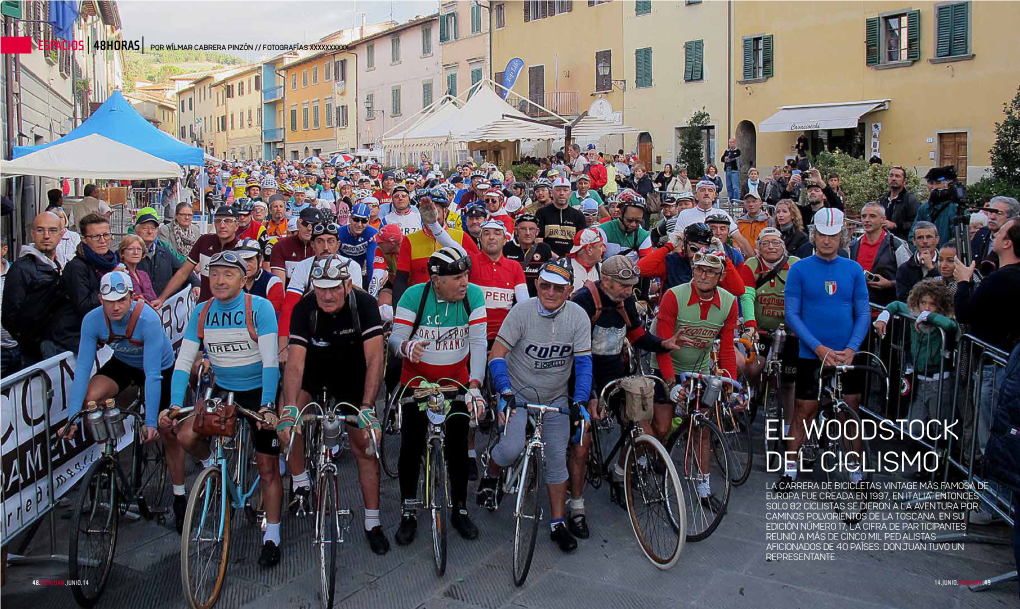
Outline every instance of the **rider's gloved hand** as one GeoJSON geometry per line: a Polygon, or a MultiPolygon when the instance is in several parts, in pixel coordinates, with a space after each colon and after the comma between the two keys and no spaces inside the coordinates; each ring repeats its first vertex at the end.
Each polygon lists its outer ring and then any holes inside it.
{"type": "Polygon", "coordinates": [[[293,427],[296,423],[299,412],[296,406],[290,405],[284,407],[283,413],[279,420],[276,429],[277,432],[281,432],[293,427]]]}
{"type": "Polygon", "coordinates": [[[482,395],[480,389],[472,387],[468,389],[467,394],[475,413],[475,415],[479,420],[483,417],[487,403],[486,399],[482,395]]]}
{"type": "Polygon", "coordinates": [[[375,413],[374,408],[364,408],[359,411],[358,424],[359,429],[363,429],[370,428],[374,430],[380,430],[381,427],[375,413]]]}
{"type": "Polygon", "coordinates": [[[507,414],[516,407],[514,394],[510,392],[507,392],[500,395],[497,407],[499,412],[507,414]]]}
{"type": "Polygon", "coordinates": [[[580,401],[574,401],[570,407],[570,424],[572,440],[574,444],[580,444],[583,431],[590,423],[590,415],[587,409],[587,403],[580,401]],[[581,425],[583,420],[584,426],[581,425]]]}

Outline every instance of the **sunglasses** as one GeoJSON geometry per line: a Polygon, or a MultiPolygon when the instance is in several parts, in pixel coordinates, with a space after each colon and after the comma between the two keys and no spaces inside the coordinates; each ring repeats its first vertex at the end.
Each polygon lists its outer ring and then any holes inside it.
{"type": "Polygon", "coordinates": [[[353,223],[357,223],[361,224],[366,223],[370,220],[367,218],[353,216],[349,216],[349,222],[353,223]]]}
{"type": "Polygon", "coordinates": [[[118,280],[118,282],[100,286],[100,294],[104,296],[113,293],[126,295],[131,290],[124,280],[118,280]]]}
{"type": "Polygon", "coordinates": [[[558,294],[563,294],[573,286],[567,285],[560,285],[547,282],[543,281],[539,281],[536,285],[537,289],[544,291],[552,291],[558,294]]]}

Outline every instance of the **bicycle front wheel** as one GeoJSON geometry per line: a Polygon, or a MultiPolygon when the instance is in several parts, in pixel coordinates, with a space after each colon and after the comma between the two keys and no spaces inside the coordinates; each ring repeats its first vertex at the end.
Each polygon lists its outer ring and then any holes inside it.
{"type": "Polygon", "coordinates": [[[440,577],[445,574],[447,559],[447,545],[451,503],[449,495],[449,488],[447,470],[442,441],[437,438],[431,441],[428,448],[425,487],[426,491],[425,504],[430,513],[434,560],[437,573],[440,577]]]}
{"type": "Polygon", "coordinates": [[[784,424],[784,415],[781,388],[777,375],[770,375],[762,400],[765,414],[764,419],[765,426],[764,441],[766,465],[767,472],[781,472],[785,464],[785,458],[783,452],[785,443],[782,439],[784,424]]]}
{"type": "Polygon", "coordinates": [[[317,532],[320,563],[320,596],[322,609],[330,609],[334,604],[335,593],[337,558],[340,540],[340,530],[337,481],[335,473],[327,469],[320,474],[318,485],[318,500],[316,518],[318,525],[317,532]]]}
{"type": "Polygon", "coordinates": [[[136,440],[134,451],[134,472],[132,482],[140,497],[144,499],[148,510],[153,514],[161,516],[165,514],[165,503],[168,495],[167,472],[164,460],[164,451],[162,441],[158,439],[144,444],[136,440]]]}
{"type": "Polygon", "coordinates": [[[681,555],[687,532],[686,511],[679,478],[666,450],[658,440],[648,435],[642,435],[628,445],[626,453],[624,487],[627,508],[635,537],[645,556],[658,568],[667,569],[674,566],[681,555]]]}
{"type": "Polygon", "coordinates": [[[208,609],[215,605],[221,592],[228,563],[230,535],[231,504],[219,466],[212,466],[201,472],[193,485],[186,511],[182,535],[181,562],[182,584],[191,609],[208,609]]]}
{"type": "Polygon", "coordinates": [[[687,515],[687,541],[699,541],[705,539],[717,528],[724,515],[731,487],[730,462],[727,448],[718,429],[708,418],[699,415],[692,421],[683,425],[679,430],[671,450],[671,454],[676,465],[687,515]]]}
{"type": "Polygon", "coordinates": [[[722,440],[726,443],[730,458],[730,478],[733,485],[738,487],[748,479],[751,469],[753,458],[753,450],[751,445],[750,424],[746,407],[735,408],[729,404],[723,403],[715,411],[717,415],[715,421],[721,433],[722,440]]]}
{"type": "MultiPolygon", "coordinates": [[[[831,427],[845,432],[840,434],[828,436],[828,443],[821,456],[822,467],[830,481],[854,484],[862,482],[866,479],[864,464],[868,458],[869,442],[863,438],[860,415],[846,404],[837,405],[836,417],[842,422],[838,427],[826,425],[826,431],[831,427]]],[[[855,489],[850,491],[853,498],[846,500],[833,502],[834,511],[844,519],[856,520],[864,513],[868,492],[855,489]]]]}
{"type": "Polygon", "coordinates": [[[397,410],[400,406],[395,397],[387,401],[382,417],[380,418],[381,432],[378,445],[379,455],[383,470],[388,477],[392,479],[397,478],[398,474],[400,439],[399,431],[397,427],[397,410]]]}
{"type": "Polygon", "coordinates": [[[70,588],[75,599],[81,607],[90,607],[96,604],[103,593],[112,569],[117,539],[119,520],[116,465],[112,458],[104,457],[97,462],[86,474],[79,488],[72,519],[69,548],[69,579],[87,582],[70,588]]]}
{"type": "Polygon", "coordinates": [[[539,502],[542,458],[540,450],[536,445],[529,449],[522,466],[514,515],[515,519],[515,530],[513,546],[513,578],[515,586],[522,587],[527,577],[532,561],[541,513],[539,502]]]}

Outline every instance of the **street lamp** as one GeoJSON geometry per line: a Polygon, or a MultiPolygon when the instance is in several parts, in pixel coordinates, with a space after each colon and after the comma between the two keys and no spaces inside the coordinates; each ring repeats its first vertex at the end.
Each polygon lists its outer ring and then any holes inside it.
{"type": "MultiPolygon", "coordinates": [[[[610,64],[604,60],[600,60],[597,65],[597,73],[599,77],[603,78],[610,76],[611,70],[610,64]]],[[[626,91],[626,80],[614,80],[610,79],[611,85],[618,86],[621,90],[626,91]]]]}

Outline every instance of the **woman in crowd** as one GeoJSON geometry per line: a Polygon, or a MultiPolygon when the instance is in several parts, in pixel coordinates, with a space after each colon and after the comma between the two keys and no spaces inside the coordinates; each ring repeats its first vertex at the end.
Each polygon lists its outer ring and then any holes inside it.
{"type": "MultiPolygon", "coordinates": [[[[666,190],[671,193],[692,192],[693,190],[689,179],[687,173],[688,170],[686,164],[680,164],[677,169],[678,173],[667,185],[666,190]]],[[[641,196],[645,196],[643,192],[641,196]]]]}
{"type": "Polygon", "coordinates": [[[777,203],[772,221],[772,227],[780,229],[787,252],[800,258],[805,258],[813,254],[813,250],[805,232],[801,214],[796,204],[791,199],[782,199],[777,203]]]}
{"type": "Polygon", "coordinates": [[[634,172],[631,181],[631,187],[643,197],[647,197],[647,195],[655,190],[655,185],[651,178],[648,174],[643,164],[638,163],[634,165],[634,172]]]}
{"type": "Polygon", "coordinates": [[[128,234],[121,238],[118,248],[118,254],[121,262],[131,277],[134,287],[134,293],[142,297],[149,303],[156,301],[158,296],[155,292],[149,275],[144,271],[136,269],[138,264],[143,258],[145,253],[145,245],[141,237],[133,234],[128,234]]]}
{"type": "Polygon", "coordinates": [[[656,187],[656,190],[663,191],[667,190],[667,187],[674,177],[672,164],[667,163],[654,179],[653,181],[656,187]]]}
{"type": "Polygon", "coordinates": [[[192,247],[201,235],[199,226],[193,222],[193,209],[190,204],[181,203],[176,206],[174,217],[171,223],[161,225],[158,231],[158,238],[164,241],[178,257],[187,256],[190,252],[192,247]]]}
{"type": "Polygon", "coordinates": [[[718,174],[718,170],[716,166],[712,164],[709,164],[706,169],[706,178],[715,184],[717,197],[722,190],[723,185],[721,177],[718,174]]]}

